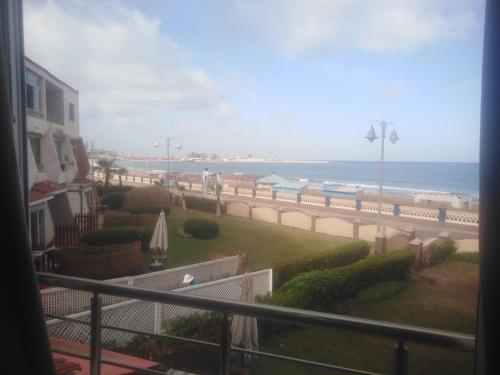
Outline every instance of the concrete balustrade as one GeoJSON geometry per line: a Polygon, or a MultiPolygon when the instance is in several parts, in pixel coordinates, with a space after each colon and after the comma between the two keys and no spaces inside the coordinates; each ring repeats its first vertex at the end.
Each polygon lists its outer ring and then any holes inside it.
{"type": "MultiPolygon", "coordinates": [[[[316,196],[301,194],[290,194],[267,190],[266,191],[253,189],[243,189],[241,195],[243,196],[293,202],[299,205],[305,205],[331,207],[344,210],[354,210],[360,212],[366,212],[374,214],[378,211],[378,204],[375,202],[358,200],[334,198],[327,196],[316,196]]],[[[405,206],[398,203],[392,204],[383,203],[382,208],[382,215],[388,215],[415,218],[443,223],[448,222],[460,224],[477,226],[479,223],[479,217],[478,213],[447,210],[444,208],[437,209],[413,206],[405,206]]],[[[150,177],[146,179],[142,177],[138,178],[134,176],[124,175],[123,180],[130,181],[153,184],[154,180],[150,177]]],[[[188,191],[202,191],[202,185],[198,183],[187,182],[188,191]]],[[[222,194],[238,196],[240,192],[238,186],[232,189],[224,190],[222,194]]],[[[104,173],[100,171],[94,171],[93,177],[99,179],[104,179],[104,173]]],[[[112,179],[118,179],[118,175],[114,175],[112,179]]]]}

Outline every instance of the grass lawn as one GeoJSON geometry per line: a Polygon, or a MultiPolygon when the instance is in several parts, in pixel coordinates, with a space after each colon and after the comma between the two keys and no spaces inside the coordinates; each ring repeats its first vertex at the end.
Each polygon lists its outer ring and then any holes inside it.
{"type": "MultiPolygon", "coordinates": [[[[229,216],[216,217],[214,214],[191,210],[185,212],[174,206],[167,219],[169,243],[166,264],[167,268],[176,267],[209,260],[211,255],[220,254],[234,255],[246,252],[248,256],[248,262],[250,270],[257,270],[271,267],[278,262],[291,257],[327,250],[350,241],[350,239],[310,232],[303,230],[241,218],[229,216]],[[220,225],[220,234],[218,238],[210,240],[202,240],[185,238],[178,235],[177,233],[187,218],[205,218],[214,220],[220,225]]],[[[144,258],[144,266],[146,271],[153,258],[147,254],[144,258]]]]}
{"type": "MultiPolygon", "coordinates": [[[[478,268],[476,264],[454,261],[429,268],[416,275],[397,293],[384,300],[376,299],[372,302],[366,302],[366,297],[353,300],[347,308],[349,315],[366,318],[403,323],[426,327],[469,333],[474,333],[478,280],[478,268]]],[[[384,373],[392,373],[392,349],[395,343],[388,340],[355,334],[338,330],[305,329],[283,337],[275,336],[261,346],[261,350],[339,365],[369,371],[384,373]]],[[[409,358],[410,374],[473,374],[473,356],[470,354],[407,343],[409,350],[409,358]]],[[[255,364],[257,374],[331,374],[331,371],[320,370],[269,359],[259,358],[255,364]]]]}

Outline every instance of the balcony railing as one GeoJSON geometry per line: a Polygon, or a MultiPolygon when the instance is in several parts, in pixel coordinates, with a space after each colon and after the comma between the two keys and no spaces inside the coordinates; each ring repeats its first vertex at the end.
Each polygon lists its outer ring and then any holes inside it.
{"type": "Polygon", "coordinates": [[[46,120],[49,122],[56,123],[54,124],[64,125],[64,116],[56,114],[49,112],[47,112],[46,116],[46,120]]]}
{"type": "MultiPolygon", "coordinates": [[[[220,374],[229,374],[230,354],[233,352],[276,359],[309,366],[354,374],[375,374],[375,373],[287,356],[245,349],[231,346],[231,315],[236,314],[328,328],[341,329],[364,334],[378,336],[394,340],[395,344],[393,351],[393,375],[408,374],[408,352],[407,343],[415,343],[467,352],[474,352],[475,337],[472,335],[358,318],[319,312],[260,304],[254,304],[189,295],[170,291],[155,290],[72,277],[43,273],[39,273],[39,279],[41,283],[72,289],[87,291],[92,293],[90,322],[83,321],[68,317],[50,316],[52,318],[90,326],[90,356],[83,357],[90,360],[91,375],[100,375],[100,363],[117,364],[101,358],[101,329],[117,330],[133,334],[144,334],[144,332],[101,324],[102,303],[100,294],[109,295],[160,303],[213,310],[223,314],[220,330],[220,344],[168,335],[146,333],[150,337],[166,338],[219,349],[220,374]]],[[[157,370],[138,368],[127,366],[127,368],[150,374],[165,374],[157,370]]],[[[61,350],[63,354],[75,354],[61,350]]]]}

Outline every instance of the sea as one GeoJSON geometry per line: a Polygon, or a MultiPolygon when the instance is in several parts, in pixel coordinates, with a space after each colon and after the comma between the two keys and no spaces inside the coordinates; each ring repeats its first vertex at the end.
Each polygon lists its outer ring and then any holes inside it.
{"type": "MultiPolygon", "coordinates": [[[[241,174],[259,176],[264,176],[274,173],[288,179],[308,181],[308,183],[320,185],[326,183],[358,186],[368,191],[377,191],[380,178],[380,163],[367,161],[277,162],[238,162],[170,161],[170,172],[201,174],[204,169],[225,174],[241,174]]],[[[402,194],[413,194],[417,192],[430,192],[453,193],[471,196],[475,199],[479,199],[479,163],[416,162],[384,162],[384,191],[402,194]]],[[[151,172],[167,171],[167,160],[123,160],[119,163],[131,171],[136,170],[151,172]]]]}

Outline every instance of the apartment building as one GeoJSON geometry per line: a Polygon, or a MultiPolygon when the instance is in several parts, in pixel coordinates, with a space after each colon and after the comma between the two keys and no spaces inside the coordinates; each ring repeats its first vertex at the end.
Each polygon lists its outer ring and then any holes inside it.
{"type": "Polygon", "coordinates": [[[96,199],[95,189],[92,180],[87,179],[89,164],[83,141],[79,134],[79,114],[78,91],[52,74],[44,68],[28,58],[25,58],[25,95],[28,139],[27,146],[30,216],[30,227],[33,250],[45,250],[54,244],[55,230],[58,225],[73,224],[75,214],[89,212],[95,207],[96,199]]]}

